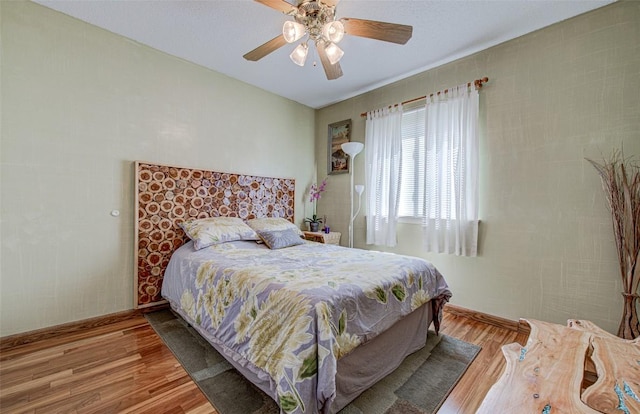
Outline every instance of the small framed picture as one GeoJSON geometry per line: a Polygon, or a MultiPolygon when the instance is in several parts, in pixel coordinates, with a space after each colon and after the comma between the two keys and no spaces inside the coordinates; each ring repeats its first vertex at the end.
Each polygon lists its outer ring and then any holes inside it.
{"type": "Polygon", "coordinates": [[[328,174],[332,174],[349,173],[350,161],[348,155],[344,153],[341,147],[342,144],[350,141],[351,133],[351,119],[333,123],[328,126],[328,174]]]}

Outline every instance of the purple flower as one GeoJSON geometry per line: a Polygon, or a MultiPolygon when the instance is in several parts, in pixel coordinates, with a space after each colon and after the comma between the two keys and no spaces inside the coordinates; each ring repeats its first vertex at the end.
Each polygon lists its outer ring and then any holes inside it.
{"type": "Polygon", "coordinates": [[[326,190],[327,182],[327,178],[325,178],[321,183],[319,186],[315,183],[311,185],[310,192],[310,202],[318,201],[321,197],[321,193],[325,191],[326,190]]]}
{"type": "Polygon", "coordinates": [[[305,219],[313,222],[322,222],[322,219],[317,219],[316,212],[316,203],[321,197],[322,192],[326,191],[327,181],[326,177],[320,184],[319,186],[315,183],[311,185],[310,190],[310,200],[313,204],[313,210],[314,214],[312,219],[305,219]]]}

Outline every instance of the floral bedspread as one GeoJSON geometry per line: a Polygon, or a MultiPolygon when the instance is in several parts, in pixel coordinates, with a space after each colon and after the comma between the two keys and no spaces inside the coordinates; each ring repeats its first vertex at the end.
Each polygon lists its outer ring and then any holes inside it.
{"type": "MultiPolygon", "coordinates": [[[[267,373],[275,386],[274,392],[282,412],[293,413],[328,412],[336,391],[335,380],[337,360],[385,330],[401,318],[434,298],[438,298],[438,308],[452,296],[443,277],[429,262],[418,258],[308,242],[302,245],[272,251],[254,242],[231,242],[195,251],[189,242],[183,246],[172,257],[164,277],[162,295],[188,315],[190,322],[213,335],[229,356],[262,377],[267,373]]],[[[433,318],[440,318],[439,308],[433,318]]]]}

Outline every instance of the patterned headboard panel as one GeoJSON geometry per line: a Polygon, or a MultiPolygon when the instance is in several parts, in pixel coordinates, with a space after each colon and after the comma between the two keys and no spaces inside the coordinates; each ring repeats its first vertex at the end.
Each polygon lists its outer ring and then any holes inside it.
{"type": "Polygon", "coordinates": [[[293,222],[294,218],[295,180],[244,175],[153,164],[137,161],[135,165],[136,175],[136,202],[137,214],[135,240],[137,262],[135,268],[135,288],[134,297],[137,308],[147,307],[164,302],[161,296],[161,286],[164,273],[172,253],[189,239],[177,224],[189,219],[224,216],[246,219],[269,217],[283,217],[293,222]]]}

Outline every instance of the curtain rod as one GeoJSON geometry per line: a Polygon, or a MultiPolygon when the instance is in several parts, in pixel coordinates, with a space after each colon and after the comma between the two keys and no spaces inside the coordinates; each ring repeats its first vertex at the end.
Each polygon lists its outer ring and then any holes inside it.
{"type": "MultiPolygon", "coordinates": [[[[474,80],[473,82],[468,82],[466,87],[470,87],[472,84],[478,89],[482,88],[483,84],[489,81],[489,77],[482,77],[484,78],[474,80]]],[[[427,95],[423,96],[404,101],[401,104],[403,105],[421,100],[426,99],[427,95]]],[[[361,117],[366,117],[368,112],[365,112],[360,114],[361,117]]],[[[448,89],[444,89],[443,93],[448,93],[448,89]]],[[[399,104],[395,104],[388,107],[391,108],[399,104]]],[[[442,93],[439,91],[435,95],[439,95],[442,93]]],[[[428,96],[433,98],[433,93],[428,96]]]]}

